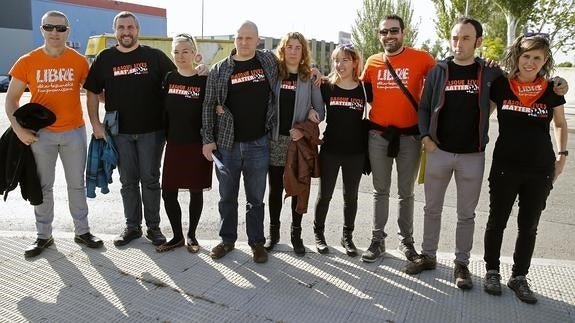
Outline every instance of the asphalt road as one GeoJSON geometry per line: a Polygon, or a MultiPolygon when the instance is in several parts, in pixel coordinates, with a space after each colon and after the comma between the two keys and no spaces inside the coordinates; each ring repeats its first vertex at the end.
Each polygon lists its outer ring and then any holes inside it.
{"type": "MultiPolygon", "coordinates": [[[[564,173],[555,184],[540,222],[537,243],[534,257],[542,258],[575,260],[575,239],[573,235],[575,228],[575,163],[570,155],[564,173]]],[[[90,211],[90,222],[93,233],[117,234],[122,230],[124,221],[120,193],[119,179],[116,171],[113,182],[110,187],[111,192],[106,195],[98,194],[96,198],[88,200],[90,211]]],[[[10,193],[7,202],[0,201],[0,230],[21,231],[36,231],[32,206],[21,200],[18,189],[10,193]]],[[[354,237],[359,248],[367,248],[371,236],[372,192],[371,177],[364,176],[360,185],[359,204],[354,237]]],[[[483,255],[483,235],[489,210],[487,176],[490,166],[494,139],[497,135],[497,121],[492,117],[490,135],[492,142],[488,145],[485,177],[480,200],[477,210],[473,255],[483,255]]],[[[197,232],[198,239],[218,239],[219,217],[217,210],[218,193],[216,176],[213,175],[213,190],[204,193],[204,210],[197,232]]],[[[455,209],[456,203],[455,186],[452,180],[445,201],[439,250],[445,252],[453,252],[456,218],[455,209]]],[[[73,232],[73,224],[67,208],[66,186],[60,162],[58,163],[55,189],[55,210],[54,231],[73,232]]],[[[338,244],[343,221],[341,183],[340,175],[327,220],[326,233],[328,244],[338,244]]],[[[390,206],[390,216],[387,228],[388,237],[387,242],[388,250],[396,247],[395,233],[397,229],[396,219],[397,209],[396,186],[393,182],[390,206]]],[[[313,207],[317,192],[318,181],[314,179],[310,201],[310,208],[303,221],[303,233],[304,243],[311,246],[313,242],[313,207]]],[[[423,186],[417,186],[415,193],[415,232],[416,248],[419,249],[422,234],[423,186]]],[[[509,221],[502,251],[502,256],[511,256],[516,234],[516,208],[509,221]]],[[[289,244],[289,231],[290,215],[288,205],[283,208],[282,218],[281,243],[289,244]]],[[[239,240],[246,241],[244,209],[245,202],[244,193],[240,192],[239,240]]],[[[162,206],[162,228],[169,237],[171,232],[168,220],[162,206]]],[[[0,131],[4,132],[8,125],[7,117],[3,111],[0,115],[0,131]]],[[[180,196],[186,218],[186,207],[188,199],[184,192],[180,196]]],[[[571,138],[568,148],[575,155],[575,140],[571,138]]],[[[0,93],[0,106],[4,106],[5,93],[0,93]]],[[[575,128],[575,116],[569,115],[569,122],[575,128]]],[[[25,103],[29,98],[29,93],[25,93],[21,103],[25,103]]],[[[91,128],[87,121],[87,133],[91,134],[91,128]]],[[[266,228],[268,220],[266,212],[266,228]]]]}

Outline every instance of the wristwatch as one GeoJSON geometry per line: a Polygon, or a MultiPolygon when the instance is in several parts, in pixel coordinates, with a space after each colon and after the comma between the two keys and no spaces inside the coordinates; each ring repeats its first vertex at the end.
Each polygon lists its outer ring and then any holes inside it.
{"type": "Polygon", "coordinates": [[[564,150],[566,151],[560,151],[556,153],[559,155],[563,155],[567,157],[568,155],[568,150],[564,150]]]}

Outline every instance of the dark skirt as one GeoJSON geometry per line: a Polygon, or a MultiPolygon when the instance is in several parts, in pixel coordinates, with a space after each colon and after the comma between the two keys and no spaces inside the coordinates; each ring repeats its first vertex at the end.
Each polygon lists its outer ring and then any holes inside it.
{"type": "Polygon", "coordinates": [[[168,141],[166,146],[166,150],[164,158],[162,176],[162,190],[173,191],[180,189],[189,189],[193,191],[201,191],[211,188],[212,180],[212,163],[205,158],[202,153],[202,143],[181,144],[168,141]]]}

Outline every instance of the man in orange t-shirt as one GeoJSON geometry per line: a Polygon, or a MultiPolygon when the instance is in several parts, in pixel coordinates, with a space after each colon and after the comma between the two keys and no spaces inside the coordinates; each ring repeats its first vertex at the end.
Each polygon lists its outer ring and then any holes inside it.
{"type": "Polygon", "coordinates": [[[400,241],[399,248],[409,261],[418,257],[413,245],[414,185],[420,160],[421,146],[418,128],[418,115],[415,107],[400,88],[392,74],[388,70],[384,59],[388,60],[399,78],[416,101],[419,101],[426,74],[435,64],[433,57],[426,52],[403,46],[404,24],[402,18],[396,15],[389,15],[382,20],[379,27],[380,41],[384,48],[384,52],[373,55],[367,59],[362,79],[373,92],[373,99],[369,116],[372,127],[369,134],[369,156],[372,168],[372,176],[374,188],[374,207],[372,241],[370,246],[362,256],[363,262],[373,262],[385,252],[385,227],[389,213],[389,197],[393,162],[396,161],[399,202],[398,220],[400,241]]]}
{"type": "Polygon", "coordinates": [[[88,208],[86,198],[84,175],[86,162],[87,141],[80,98],[80,90],[88,72],[88,65],[86,59],[74,50],[69,48],[65,44],[70,32],[69,21],[63,13],[58,11],[48,11],[43,15],[41,29],[44,40],[43,46],[33,50],[19,58],[10,71],[12,78],[6,96],[5,109],[14,132],[23,143],[30,146],[35,160],[43,196],[43,203],[34,207],[37,231],[37,239],[25,252],[25,257],[33,257],[38,255],[53,243],[52,228],[54,212],[53,186],[55,179],[55,167],[56,161],[59,155],[64,168],[68,192],[69,208],[75,224],[75,241],[91,248],[100,248],[104,243],[90,233],[88,221],[88,208]],[[36,132],[20,126],[13,115],[20,105],[20,99],[27,86],[32,94],[30,102],[40,104],[52,111],[56,116],[56,121],[51,125],[36,132]]]}

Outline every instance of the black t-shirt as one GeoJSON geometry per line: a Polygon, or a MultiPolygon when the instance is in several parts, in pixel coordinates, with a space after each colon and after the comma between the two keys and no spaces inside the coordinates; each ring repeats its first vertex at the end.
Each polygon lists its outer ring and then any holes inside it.
{"type": "Polygon", "coordinates": [[[205,96],[205,92],[207,76],[183,76],[176,71],[174,71],[168,74],[163,85],[164,89],[167,127],[167,140],[179,143],[201,143],[200,131],[202,123],[202,104],[205,96]]]}
{"type": "Polygon", "coordinates": [[[362,123],[363,113],[366,103],[364,92],[361,85],[353,89],[349,90],[343,89],[335,85],[324,83],[321,87],[322,96],[326,106],[327,115],[326,120],[326,128],[323,137],[324,142],[320,149],[333,153],[346,154],[358,154],[366,151],[363,143],[363,132],[362,123]]]}
{"type": "Polygon", "coordinates": [[[284,135],[289,135],[289,131],[292,127],[293,117],[294,115],[295,97],[298,74],[296,73],[290,73],[288,78],[281,81],[279,101],[280,118],[279,119],[279,134],[284,135]]]}
{"type": "Polygon", "coordinates": [[[234,70],[230,78],[227,97],[225,104],[230,110],[234,118],[234,142],[240,142],[253,141],[265,135],[266,114],[271,90],[260,62],[255,57],[247,61],[235,61],[234,70]]]}
{"type": "Polygon", "coordinates": [[[499,134],[494,148],[493,163],[501,167],[533,172],[549,172],[554,168],[555,158],[550,133],[550,123],[553,117],[553,108],[562,105],[566,102],[563,96],[556,95],[553,91],[553,85],[550,81],[545,92],[531,107],[525,107],[517,98],[511,89],[508,79],[502,76],[495,80],[491,86],[490,99],[497,104],[497,115],[499,127],[499,134]]]}
{"type": "Polygon", "coordinates": [[[472,153],[482,151],[485,147],[480,147],[479,132],[479,120],[480,116],[479,101],[479,94],[478,67],[477,63],[464,66],[458,65],[450,61],[448,64],[448,78],[445,88],[445,102],[439,113],[438,122],[437,134],[439,141],[438,147],[445,151],[453,153],[472,153]]]}
{"type": "Polygon", "coordinates": [[[119,52],[116,47],[107,48],[97,56],[92,65],[85,83],[84,88],[94,93],[98,94],[105,90],[105,106],[107,112],[117,110],[119,114],[119,132],[126,134],[139,134],[163,129],[163,97],[161,87],[162,81],[167,72],[175,69],[175,65],[161,50],[142,45],[128,53],[119,52]]]}

